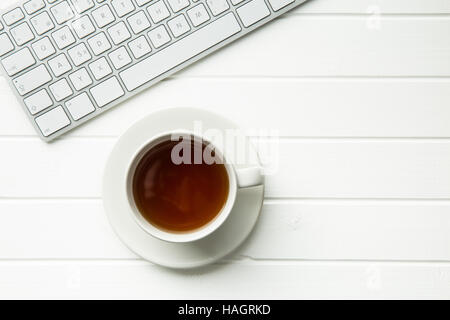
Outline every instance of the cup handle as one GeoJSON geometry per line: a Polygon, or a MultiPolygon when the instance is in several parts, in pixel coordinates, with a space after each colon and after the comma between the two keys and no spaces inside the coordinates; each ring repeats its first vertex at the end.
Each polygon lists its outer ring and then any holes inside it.
{"type": "Polygon", "coordinates": [[[245,188],[262,185],[264,182],[264,177],[262,173],[262,168],[258,167],[249,167],[251,168],[237,169],[236,168],[237,183],[239,188],[245,188]]]}

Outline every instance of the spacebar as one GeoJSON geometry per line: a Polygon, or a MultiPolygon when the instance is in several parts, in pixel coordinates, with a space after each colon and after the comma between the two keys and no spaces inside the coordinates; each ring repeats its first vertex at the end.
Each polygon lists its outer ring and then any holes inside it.
{"type": "Polygon", "coordinates": [[[240,26],[232,12],[215,21],[184,38],[140,62],[119,74],[128,90],[131,91],[143,85],[201,53],[219,43],[227,39],[242,30],[240,26]]]}

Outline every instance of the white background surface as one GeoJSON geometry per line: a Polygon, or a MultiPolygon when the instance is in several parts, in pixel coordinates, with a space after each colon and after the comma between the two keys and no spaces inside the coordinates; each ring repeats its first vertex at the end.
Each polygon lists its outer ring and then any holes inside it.
{"type": "MultiPolygon", "coordinates": [[[[4,80],[0,78],[0,298],[450,298],[450,0],[312,0],[302,7],[160,84],[50,145],[39,140],[4,80]],[[185,272],[167,270],[140,260],[119,241],[109,226],[102,208],[101,179],[105,161],[118,136],[133,123],[154,110],[168,107],[199,107],[214,111],[235,120],[245,128],[274,128],[280,131],[280,170],[276,175],[268,177],[266,199],[261,219],[249,241],[231,257],[208,268],[185,272]]],[[[3,0],[0,6],[6,7],[15,1],[3,0]]]]}

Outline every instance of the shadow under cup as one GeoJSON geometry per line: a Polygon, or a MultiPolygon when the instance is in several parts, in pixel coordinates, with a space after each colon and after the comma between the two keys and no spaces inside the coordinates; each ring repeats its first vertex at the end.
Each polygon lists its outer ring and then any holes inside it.
{"type": "Polygon", "coordinates": [[[171,242],[188,242],[197,240],[205,237],[217,229],[227,218],[235,201],[237,185],[235,173],[231,165],[227,164],[222,155],[213,145],[201,138],[190,134],[166,134],[153,139],[142,148],[133,159],[127,176],[127,188],[128,198],[138,224],[147,232],[160,239],[171,242]],[[171,137],[181,138],[174,142],[171,137]]]}

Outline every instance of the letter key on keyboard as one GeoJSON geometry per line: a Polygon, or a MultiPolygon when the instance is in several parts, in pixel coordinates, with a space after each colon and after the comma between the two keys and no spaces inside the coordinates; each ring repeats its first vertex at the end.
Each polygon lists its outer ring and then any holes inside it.
{"type": "Polygon", "coordinates": [[[56,138],[214,51],[243,36],[307,0],[23,0],[0,13],[0,63],[2,72],[38,134],[46,142],[56,138]]]}

